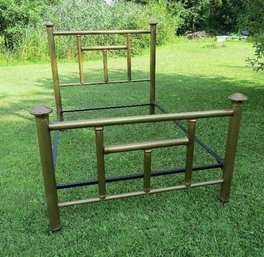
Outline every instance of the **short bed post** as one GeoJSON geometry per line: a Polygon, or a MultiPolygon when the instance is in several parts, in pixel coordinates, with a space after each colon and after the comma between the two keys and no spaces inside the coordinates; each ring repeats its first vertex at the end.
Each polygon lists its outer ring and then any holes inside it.
{"type": "Polygon", "coordinates": [[[237,93],[228,97],[232,102],[232,106],[233,114],[230,118],[229,125],[227,140],[226,147],[224,163],[223,174],[223,181],[221,189],[220,198],[221,202],[225,203],[229,201],[230,195],[231,186],[233,174],[235,158],[236,154],[238,139],[240,123],[243,103],[247,100],[247,97],[239,93],[237,93]]]}
{"type": "Polygon", "coordinates": [[[51,109],[45,106],[41,105],[36,107],[31,110],[31,114],[35,116],[37,128],[38,140],[42,167],[42,171],[44,182],[45,192],[47,204],[49,222],[49,226],[52,231],[58,231],[61,227],[58,200],[56,185],[55,173],[55,169],[53,159],[51,138],[50,134],[49,125],[49,115],[52,111],[51,109]]]}

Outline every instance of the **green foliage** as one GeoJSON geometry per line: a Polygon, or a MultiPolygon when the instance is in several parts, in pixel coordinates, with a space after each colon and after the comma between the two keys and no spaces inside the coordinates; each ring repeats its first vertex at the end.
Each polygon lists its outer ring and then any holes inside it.
{"type": "MultiPolygon", "coordinates": [[[[157,44],[163,44],[172,40],[175,34],[176,19],[173,19],[171,15],[167,13],[166,5],[155,3],[149,3],[147,8],[141,5],[131,2],[129,3],[123,0],[117,0],[111,5],[106,4],[105,1],[91,0],[68,0],[55,3],[55,1],[46,1],[39,3],[38,0],[21,2],[13,0],[9,0],[10,3],[1,0],[2,13],[1,17],[6,20],[2,23],[2,34],[0,38],[0,45],[12,52],[13,56],[24,61],[29,60],[33,61],[46,60],[48,52],[46,34],[44,25],[45,21],[52,21],[55,25],[55,30],[72,30],[127,29],[136,29],[149,28],[148,21],[154,17],[158,22],[157,44]]],[[[58,40],[58,52],[60,57],[65,58],[74,58],[76,55],[76,40],[72,36],[67,39],[58,40]]],[[[91,45],[103,44],[106,40],[108,44],[124,44],[124,37],[111,36],[103,37],[94,37],[84,38],[84,43],[91,45]]],[[[149,45],[149,36],[133,36],[133,54],[138,54],[149,45]]],[[[98,56],[98,53],[90,53],[90,57],[98,56]]],[[[110,54],[119,54],[122,52],[115,51],[110,54]]]]}
{"type": "Polygon", "coordinates": [[[176,0],[150,0],[146,1],[138,0],[134,0],[134,2],[145,4],[150,2],[165,3],[167,7],[168,12],[174,16],[178,20],[176,29],[177,34],[184,34],[187,32],[193,32],[201,30],[205,30],[214,34],[218,34],[236,31],[238,27],[238,23],[241,14],[245,8],[245,4],[243,0],[176,0]]]}
{"type": "Polygon", "coordinates": [[[42,17],[43,13],[47,10],[47,6],[54,3],[54,0],[47,0],[43,1],[37,0],[23,0],[25,1],[17,0],[0,0],[0,34],[4,39],[4,44],[7,49],[13,49],[20,45],[23,36],[23,32],[26,26],[29,25],[35,27],[42,21],[42,17]]]}
{"type": "Polygon", "coordinates": [[[255,41],[253,45],[253,46],[255,49],[255,58],[249,58],[247,61],[250,63],[254,70],[259,71],[264,71],[264,34],[262,34],[260,35],[255,37],[255,41]]]}
{"type": "MultiPolygon", "coordinates": [[[[166,11],[165,5],[151,4],[146,8],[133,2],[129,3],[122,0],[115,1],[113,5],[107,5],[104,1],[90,0],[91,1],[81,0],[77,1],[73,0],[66,0],[52,7],[46,15],[45,20],[54,22],[56,30],[98,30],[103,29],[107,30],[116,29],[140,29],[149,28],[148,20],[155,18],[158,22],[157,44],[163,44],[173,39],[175,26],[174,21],[170,15],[166,11]]],[[[58,53],[63,58],[73,58],[76,54],[76,39],[67,37],[61,40],[58,46],[58,53]]],[[[92,36],[84,38],[83,44],[95,45],[106,44],[124,44],[124,37],[113,36],[103,37],[92,36]]],[[[141,53],[143,48],[146,48],[149,44],[149,36],[133,36],[133,54],[137,54],[141,53]]],[[[89,57],[97,56],[98,54],[90,52],[89,57]]]]}
{"type": "MultiPolygon", "coordinates": [[[[115,2],[115,5],[108,5],[103,1],[92,0],[88,2],[85,0],[74,1],[76,0],[66,0],[52,7],[49,12],[47,12],[45,19],[48,21],[52,21],[55,25],[55,30],[97,30],[120,29],[129,29],[148,28],[148,14],[144,8],[133,3],[125,3],[121,1],[115,2]]],[[[57,49],[61,58],[73,58],[76,54],[76,39],[73,37],[63,37],[58,42],[57,49]]],[[[124,44],[124,37],[110,36],[105,37],[101,36],[88,36],[83,38],[83,44],[90,45],[110,44],[124,44]]],[[[148,44],[147,38],[140,41],[138,37],[134,39],[137,48],[136,52],[140,51],[140,47],[146,47],[148,44]]],[[[94,52],[88,52],[89,57],[97,56],[99,54],[94,52]]]]}
{"type": "Polygon", "coordinates": [[[255,53],[255,58],[249,58],[248,61],[256,71],[264,70],[264,34],[263,30],[264,26],[264,18],[263,14],[264,6],[264,2],[261,0],[254,0],[250,1],[249,0],[245,1],[246,6],[246,10],[244,14],[241,18],[241,23],[243,27],[249,29],[252,34],[254,43],[255,53]]]}
{"type": "Polygon", "coordinates": [[[177,33],[179,34],[183,34],[190,31],[194,32],[199,30],[204,29],[204,25],[205,21],[208,17],[208,8],[209,0],[197,1],[192,0],[186,1],[174,1],[170,0],[168,5],[169,11],[174,13],[174,15],[180,11],[180,17],[182,20],[182,24],[180,28],[178,29],[177,33]]]}
{"type": "Polygon", "coordinates": [[[208,14],[208,18],[206,22],[207,29],[211,32],[218,34],[223,34],[233,32],[238,30],[240,17],[243,12],[244,12],[245,8],[245,1],[243,0],[219,0],[217,1],[211,1],[208,14]]]}

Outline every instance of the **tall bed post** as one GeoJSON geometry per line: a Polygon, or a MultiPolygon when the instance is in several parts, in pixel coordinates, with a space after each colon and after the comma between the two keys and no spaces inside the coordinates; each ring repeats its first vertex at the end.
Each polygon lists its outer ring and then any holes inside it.
{"type": "Polygon", "coordinates": [[[57,119],[60,121],[63,121],[62,105],[61,98],[60,88],[58,71],[57,58],[55,49],[54,32],[54,24],[50,22],[46,23],[46,24],[48,39],[49,51],[51,63],[52,76],[54,89],[56,106],[57,115],[57,119]]]}
{"type": "Polygon", "coordinates": [[[150,38],[150,114],[155,114],[155,82],[156,64],[156,30],[157,22],[155,21],[150,21],[149,26],[150,24],[150,29],[151,33],[150,38]]]}

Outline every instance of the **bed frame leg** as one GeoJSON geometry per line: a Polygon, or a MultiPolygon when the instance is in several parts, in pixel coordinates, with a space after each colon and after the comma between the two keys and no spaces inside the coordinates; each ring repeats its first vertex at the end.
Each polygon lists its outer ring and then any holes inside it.
{"type": "Polygon", "coordinates": [[[50,134],[49,125],[49,115],[52,111],[51,109],[45,106],[41,105],[36,107],[31,110],[31,114],[35,116],[36,123],[37,127],[38,140],[39,144],[40,155],[42,167],[42,171],[44,182],[45,192],[47,204],[49,223],[49,227],[51,231],[58,231],[61,227],[58,200],[56,184],[55,173],[55,169],[53,159],[51,138],[50,134]]]}
{"type": "Polygon", "coordinates": [[[243,102],[247,101],[247,97],[241,94],[237,93],[228,97],[232,102],[232,106],[233,114],[230,118],[229,125],[227,140],[226,147],[224,164],[223,173],[223,181],[221,189],[220,198],[220,202],[224,203],[228,202],[230,197],[231,186],[233,174],[235,158],[237,149],[237,147],[239,132],[240,124],[242,109],[243,102]]]}

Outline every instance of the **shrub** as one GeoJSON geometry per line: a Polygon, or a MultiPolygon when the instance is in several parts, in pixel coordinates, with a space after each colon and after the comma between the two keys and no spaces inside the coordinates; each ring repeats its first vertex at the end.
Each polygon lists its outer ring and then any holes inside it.
{"type": "Polygon", "coordinates": [[[23,36],[23,32],[26,26],[30,24],[32,26],[36,26],[41,22],[43,14],[49,5],[54,3],[54,0],[47,0],[43,1],[37,0],[23,0],[25,1],[17,0],[0,0],[0,36],[4,36],[4,41],[5,47],[11,50],[15,48],[21,43],[21,39],[23,36]]]}
{"type": "Polygon", "coordinates": [[[243,16],[242,14],[241,21],[241,26],[249,30],[252,36],[254,44],[253,45],[255,49],[255,58],[251,58],[247,60],[252,66],[254,70],[259,71],[264,71],[264,31],[263,33],[264,19],[263,12],[264,8],[264,4],[263,0],[245,0],[246,10],[243,16]]]}
{"type": "MultiPolygon", "coordinates": [[[[97,30],[120,29],[143,29],[149,28],[148,21],[153,17],[157,18],[158,24],[157,44],[163,44],[171,40],[174,36],[174,21],[171,16],[169,16],[164,5],[160,4],[149,4],[147,8],[141,5],[132,2],[128,2],[121,0],[117,0],[111,5],[106,4],[104,1],[92,0],[88,1],[82,0],[67,0],[51,8],[52,9],[48,12],[45,19],[54,22],[56,30],[97,30]]],[[[58,47],[59,54],[62,58],[73,57],[76,53],[75,37],[62,39],[58,47]],[[72,48],[72,52],[68,50],[72,48]]],[[[102,44],[102,40],[107,40],[109,44],[120,44],[125,39],[115,36],[102,37],[94,36],[89,36],[89,42],[85,44],[94,45],[102,44]]],[[[142,52],[142,49],[149,45],[149,40],[147,36],[133,36],[133,54],[138,54],[142,52]]]]}
{"type": "MultiPolygon", "coordinates": [[[[2,34],[0,32],[0,43],[2,55],[6,55],[7,60],[11,55],[21,61],[42,61],[48,59],[48,46],[46,33],[44,23],[51,20],[55,25],[55,30],[73,30],[126,29],[145,29],[149,28],[148,21],[153,17],[157,18],[158,23],[157,44],[163,44],[173,39],[175,34],[175,27],[177,23],[177,19],[168,14],[163,0],[158,3],[151,1],[145,6],[132,2],[128,2],[124,0],[115,0],[113,5],[109,5],[103,0],[67,0],[63,1],[53,0],[47,0],[43,1],[37,0],[27,0],[23,1],[19,0],[0,0],[0,27],[2,34]]],[[[57,50],[60,58],[74,58],[76,55],[76,41],[75,37],[61,37],[58,41],[57,50]]],[[[112,36],[105,37],[101,36],[90,36],[87,44],[92,45],[102,44],[106,40],[110,44],[124,44],[124,37],[112,36]]],[[[133,54],[140,54],[149,44],[149,37],[145,35],[132,36],[133,44],[133,54]]],[[[91,58],[97,57],[99,53],[89,52],[91,58]]],[[[111,54],[122,54],[122,51],[112,51],[111,54]]]]}

